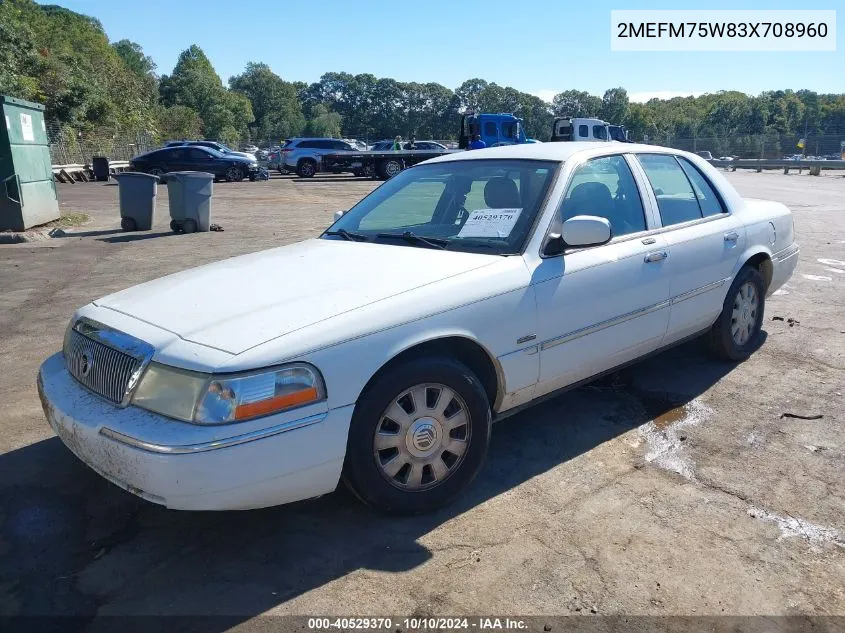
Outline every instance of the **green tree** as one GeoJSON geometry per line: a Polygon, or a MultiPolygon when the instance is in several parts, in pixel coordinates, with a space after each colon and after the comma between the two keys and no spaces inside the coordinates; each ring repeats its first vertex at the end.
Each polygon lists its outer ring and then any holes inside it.
{"type": "Polygon", "coordinates": [[[552,102],[553,113],[557,116],[590,117],[595,117],[599,116],[602,106],[602,99],[584,91],[574,90],[568,90],[555,95],[552,102]]]}
{"type": "Polygon", "coordinates": [[[341,117],[338,113],[332,112],[324,104],[317,104],[312,111],[313,117],[306,125],[306,134],[310,136],[321,137],[341,137],[341,117]]]}
{"type": "Polygon", "coordinates": [[[156,65],[151,57],[144,54],[142,47],[138,44],[127,39],[111,44],[118,55],[123,61],[126,67],[140,77],[155,76],[156,65]]]}
{"type": "Polygon", "coordinates": [[[624,88],[619,87],[609,89],[603,94],[600,114],[602,119],[607,122],[613,124],[620,124],[624,121],[629,105],[629,101],[627,93],[624,88]]]}
{"type": "Polygon", "coordinates": [[[204,136],[234,144],[240,140],[248,138],[248,127],[254,120],[251,103],[245,95],[225,89],[219,77],[201,47],[193,45],[181,53],[172,74],[161,77],[160,86],[161,102],[167,107],[178,105],[196,110],[203,122],[204,136]]]}
{"type": "Polygon", "coordinates": [[[161,141],[198,138],[202,135],[203,127],[203,122],[196,111],[186,106],[175,105],[168,107],[159,107],[157,112],[158,130],[159,136],[161,141]]]}
{"type": "Polygon", "coordinates": [[[230,78],[229,83],[231,90],[247,97],[251,105],[255,121],[250,127],[250,134],[253,139],[278,141],[284,138],[301,134],[305,124],[305,119],[299,99],[297,87],[293,84],[283,80],[270,69],[267,64],[250,62],[242,74],[230,78]]]}
{"type": "MultiPolygon", "coordinates": [[[[40,99],[44,97],[39,88],[38,77],[41,71],[41,63],[35,43],[35,35],[26,18],[27,11],[18,2],[0,1],[0,94],[6,94],[26,99],[40,99]]],[[[27,9],[32,12],[32,6],[27,9]]]]}
{"type": "Polygon", "coordinates": [[[481,96],[482,92],[488,87],[488,82],[482,79],[474,78],[465,81],[455,91],[460,109],[464,111],[470,111],[481,112],[482,105],[481,96]]]}

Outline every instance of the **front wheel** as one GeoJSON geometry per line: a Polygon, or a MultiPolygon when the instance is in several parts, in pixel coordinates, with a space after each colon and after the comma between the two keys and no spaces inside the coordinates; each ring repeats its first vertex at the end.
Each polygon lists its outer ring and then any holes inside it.
{"type": "Polygon", "coordinates": [[[316,164],[313,160],[307,159],[300,162],[297,167],[297,173],[299,177],[305,178],[309,178],[314,176],[316,172],[316,164]]]}
{"type": "Polygon", "coordinates": [[[344,481],[356,496],[369,505],[386,512],[408,515],[432,511],[449,503],[473,480],[481,468],[488,449],[491,429],[490,405],[481,382],[466,366],[449,358],[425,357],[398,365],[377,379],[359,399],[351,422],[343,474],[344,481]]]}
{"type": "Polygon", "coordinates": [[[243,180],[244,176],[244,171],[240,167],[236,166],[231,166],[227,169],[225,177],[227,181],[232,182],[239,182],[243,180]]]}
{"type": "Polygon", "coordinates": [[[734,361],[745,361],[756,348],[761,330],[765,303],[765,284],[759,271],[751,266],[746,266],[741,269],[730,288],[723,304],[723,309],[708,335],[708,341],[712,352],[719,358],[734,361]]]}

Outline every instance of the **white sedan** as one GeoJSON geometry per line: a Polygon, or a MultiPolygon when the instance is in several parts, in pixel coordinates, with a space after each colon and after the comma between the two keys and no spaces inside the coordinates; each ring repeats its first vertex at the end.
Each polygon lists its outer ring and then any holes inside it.
{"type": "Polygon", "coordinates": [[[402,172],[359,202],[317,239],[235,258],[176,274],[107,296],[77,310],[68,326],[63,351],[45,360],[37,381],[47,419],[60,438],[81,460],[114,483],[150,501],[177,509],[247,509],[274,505],[330,493],[342,479],[360,499],[377,508],[398,513],[425,512],[445,504],[466,487],[482,468],[493,422],[543,398],[692,337],[705,336],[717,356],[736,361],[747,358],[759,343],[765,299],[792,275],[798,256],[790,210],[776,202],[742,199],[718,171],[694,154],[646,145],[595,143],[547,143],[495,148],[442,156],[402,172]]]}

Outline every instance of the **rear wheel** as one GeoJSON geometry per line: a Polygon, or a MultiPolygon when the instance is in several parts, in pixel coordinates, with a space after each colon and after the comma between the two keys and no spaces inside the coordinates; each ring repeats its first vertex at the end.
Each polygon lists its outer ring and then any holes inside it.
{"type": "Polygon", "coordinates": [[[759,271],[751,266],[746,266],[741,269],[728,292],[723,305],[723,309],[708,335],[708,341],[712,352],[718,357],[726,360],[739,361],[747,359],[756,348],[761,330],[765,305],[765,284],[759,271]]]}
{"type": "Polygon", "coordinates": [[[137,224],[134,218],[128,217],[123,217],[121,220],[121,228],[125,231],[137,231],[137,224]]]}
{"type": "Polygon", "coordinates": [[[316,164],[313,160],[309,159],[304,159],[298,164],[297,168],[297,172],[298,176],[305,178],[309,178],[314,176],[316,172],[316,164]]]}
{"type": "Polygon", "coordinates": [[[481,382],[466,366],[452,359],[440,357],[425,357],[398,365],[377,379],[358,400],[350,427],[343,478],[346,484],[362,501],[385,512],[400,514],[417,514],[434,510],[450,502],[471,482],[480,470],[488,449],[491,427],[491,413],[489,403],[481,382]]]}
{"type": "Polygon", "coordinates": [[[182,232],[187,233],[185,234],[197,232],[197,226],[196,222],[192,219],[185,219],[181,224],[181,228],[182,232]]]}

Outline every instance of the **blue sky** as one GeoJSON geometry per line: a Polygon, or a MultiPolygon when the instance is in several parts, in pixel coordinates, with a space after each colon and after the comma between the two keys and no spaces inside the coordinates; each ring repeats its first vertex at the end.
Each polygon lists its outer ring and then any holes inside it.
{"type": "MultiPolygon", "coordinates": [[[[805,88],[823,92],[845,92],[845,60],[840,37],[835,52],[772,53],[642,52],[610,52],[610,9],[800,9],[802,3],[780,0],[744,4],[713,0],[694,5],[665,2],[531,0],[524,3],[500,0],[349,1],[323,0],[314,1],[236,2],[217,0],[144,0],[140,2],[105,0],[48,0],[99,19],[113,42],[125,38],[138,42],[157,64],[160,75],[170,73],[180,52],[194,42],[205,50],[224,82],[242,71],[248,60],[265,62],[284,79],[314,82],[326,71],[366,72],[403,81],[438,82],[453,89],[467,78],[479,77],[550,99],[556,92],[574,88],[600,95],[609,87],[623,86],[634,100],[737,89],[755,94],[768,89],[805,88]]],[[[841,0],[819,0],[804,9],[835,9],[842,6],[841,0]]]]}

